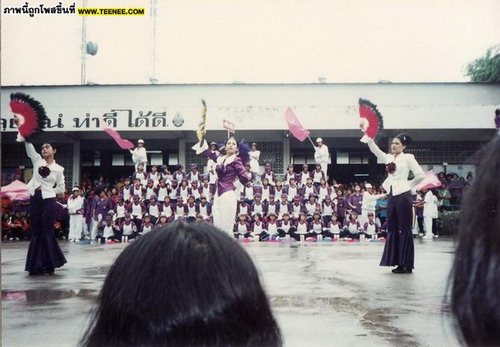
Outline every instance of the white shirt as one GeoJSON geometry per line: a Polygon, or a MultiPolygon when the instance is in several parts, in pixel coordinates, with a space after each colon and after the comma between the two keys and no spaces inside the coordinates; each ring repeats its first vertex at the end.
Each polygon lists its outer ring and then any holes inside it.
{"type": "Polygon", "coordinates": [[[67,204],[68,212],[71,215],[79,214],[80,216],[83,212],[76,212],[84,208],[84,200],[81,196],[77,196],[75,199],[72,195],[68,200],[67,204]]]}
{"type": "Polygon", "coordinates": [[[34,196],[36,188],[41,187],[42,199],[55,198],[57,194],[63,194],[65,190],[65,185],[64,168],[56,163],[55,159],[51,165],[47,165],[47,163],[35,149],[31,143],[25,142],[26,151],[33,164],[33,176],[27,185],[30,194],[34,196]],[[47,166],[50,170],[49,176],[42,178],[38,172],[38,169],[42,166],[47,166]]]}
{"type": "Polygon", "coordinates": [[[425,176],[424,172],[412,154],[401,153],[396,157],[392,154],[388,154],[382,151],[376,144],[373,139],[369,139],[367,143],[373,154],[381,161],[386,164],[393,162],[396,164],[396,169],[394,173],[388,175],[387,179],[383,182],[383,187],[388,192],[390,192],[392,186],[392,195],[399,195],[408,191],[422,181],[425,176]],[[410,169],[414,175],[414,179],[408,182],[408,176],[410,169]]]}
{"type": "Polygon", "coordinates": [[[316,163],[320,163],[318,164],[325,163],[329,163],[329,151],[327,146],[323,144],[322,143],[321,147],[316,147],[315,145],[315,153],[314,155],[316,163]]]}
{"type": "Polygon", "coordinates": [[[363,194],[362,203],[362,210],[366,210],[368,211],[375,212],[376,201],[380,198],[386,194],[379,194],[377,195],[371,194],[367,191],[366,190],[363,194]]]}
{"type": "Polygon", "coordinates": [[[423,209],[423,216],[425,217],[438,218],[438,205],[437,207],[438,200],[437,198],[431,191],[427,191],[424,200],[425,203],[423,209]]]}
{"type": "Polygon", "coordinates": [[[146,163],[147,161],[147,155],[146,148],[144,147],[137,147],[133,150],[129,150],[132,155],[132,160],[135,164],[142,163],[146,163]]]}

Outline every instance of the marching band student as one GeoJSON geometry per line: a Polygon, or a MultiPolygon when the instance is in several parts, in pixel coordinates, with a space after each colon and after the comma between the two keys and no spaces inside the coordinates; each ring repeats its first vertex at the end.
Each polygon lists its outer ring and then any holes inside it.
{"type": "Polygon", "coordinates": [[[164,165],[166,166],[162,166],[161,178],[162,178],[165,183],[166,184],[167,184],[173,180],[173,176],[171,172],[168,170],[168,166],[164,165]]]}
{"type": "Polygon", "coordinates": [[[207,201],[207,197],[203,195],[200,198],[200,202],[198,206],[198,215],[201,216],[204,221],[211,221],[212,212],[212,208],[211,204],[207,201]]]}
{"type": "Polygon", "coordinates": [[[377,239],[378,237],[379,232],[379,228],[375,221],[375,216],[373,212],[368,212],[367,216],[367,220],[364,224],[363,227],[363,231],[365,235],[369,238],[377,239]]]}
{"type": "Polygon", "coordinates": [[[70,218],[70,220],[68,240],[75,242],[80,239],[83,229],[84,200],[80,194],[80,190],[79,187],[74,187],[72,190],[73,195],[68,198],[67,207],[70,218]]]}
{"type": "Polygon", "coordinates": [[[270,239],[275,240],[278,236],[278,227],[279,227],[277,219],[277,214],[274,212],[269,212],[268,215],[267,222],[265,226],[268,235],[270,239]]]}
{"type": "Polygon", "coordinates": [[[308,236],[309,236],[309,224],[306,219],[306,214],[302,212],[299,215],[299,220],[295,223],[295,227],[296,231],[292,233],[291,231],[290,233],[291,237],[292,237],[298,241],[300,241],[300,236],[304,234],[304,238],[308,236]]]}
{"type": "Polygon", "coordinates": [[[212,192],[210,188],[208,177],[207,175],[201,175],[202,182],[199,188],[200,197],[203,196],[204,196],[208,199],[210,199],[212,196],[212,192]]]}
{"type": "Polygon", "coordinates": [[[166,215],[162,212],[162,213],[159,218],[156,224],[154,225],[157,227],[162,227],[168,224],[168,220],[166,215]]]}
{"type": "Polygon", "coordinates": [[[146,210],[145,204],[139,200],[139,196],[134,194],[132,203],[128,206],[128,211],[132,219],[136,226],[136,229],[139,229],[140,225],[142,222],[142,217],[146,210]]]}
{"type": "Polygon", "coordinates": [[[361,188],[357,183],[354,188],[354,193],[350,194],[348,198],[347,197],[348,209],[349,211],[356,213],[356,215],[360,215],[361,211],[363,196],[360,192],[361,188]]]}
{"type": "Polygon", "coordinates": [[[323,233],[323,229],[325,229],[325,225],[322,220],[321,217],[321,212],[317,209],[313,214],[313,218],[310,223],[309,227],[310,233],[311,233],[313,237],[318,238],[318,235],[322,235],[323,233]]]}
{"type": "Polygon", "coordinates": [[[124,200],[124,198],[120,196],[117,204],[115,205],[114,210],[114,222],[118,225],[122,223],[124,219],[125,215],[128,211],[128,207],[124,200]]]}
{"type": "Polygon", "coordinates": [[[133,194],[132,191],[132,186],[130,183],[130,178],[125,178],[124,183],[120,190],[122,196],[126,203],[129,203],[133,194]]]}
{"type": "Polygon", "coordinates": [[[317,191],[315,186],[313,184],[312,178],[308,178],[306,179],[306,183],[302,188],[304,199],[312,194],[315,195],[317,195],[317,191]]]}
{"type": "Polygon", "coordinates": [[[153,180],[154,187],[158,187],[157,186],[161,177],[161,174],[157,171],[157,167],[158,166],[154,165],[152,166],[151,167],[151,172],[148,173],[148,177],[146,178],[153,180]]]}
{"type": "Polygon", "coordinates": [[[324,201],[327,196],[332,197],[332,190],[330,186],[329,186],[327,182],[324,178],[320,180],[320,183],[317,189],[318,198],[320,203],[324,201]]]}
{"type": "Polygon", "coordinates": [[[438,218],[438,199],[431,190],[426,190],[424,198],[423,214],[425,234],[423,238],[428,239],[433,237],[437,237],[437,234],[434,234],[433,219],[438,218]]]}
{"type": "Polygon", "coordinates": [[[260,168],[259,165],[260,153],[261,155],[260,149],[259,151],[256,143],[252,143],[251,148],[250,152],[249,150],[250,161],[249,163],[251,172],[257,175],[259,175],[260,168]]]}
{"type": "Polygon", "coordinates": [[[140,139],[139,138],[137,147],[133,150],[129,150],[132,156],[132,161],[134,162],[136,171],[138,169],[139,165],[143,165],[144,170],[147,164],[147,152],[145,147],[144,146],[144,140],[140,139]]]}
{"type": "Polygon", "coordinates": [[[265,202],[269,201],[269,195],[274,194],[274,187],[269,184],[269,180],[267,178],[263,177],[262,180],[262,187],[260,188],[260,192],[262,199],[263,202],[265,202]]]}
{"type": "Polygon", "coordinates": [[[107,215],[104,220],[100,221],[98,227],[99,232],[97,237],[101,240],[101,243],[105,243],[107,241],[111,241],[115,240],[116,236],[116,235],[119,231],[119,227],[114,223],[113,218],[111,215],[107,215]]]}
{"type": "Polygon", "coordinates": [[[141,226],[139,233],[139,235],[147,234],[149,232],[154,228],[154,223],[152,223],[151,215],[150,217],[147,213],[144,217],[144,220],[141,226]]]}
{"type": "Polygon", "coordinates": [[[322,171],[325,173],[325,176],[328,176],[328,164],[330,160],[329,157],[329,151],[327,146],[323,144],[323,139],[319,137],[319,138],[315,139],[318,146],[314,146],[315,152],[314,157],[317,164],[318,162],[321,166],[322,171]]]}
{"type": "Polygon", "coordinates": [[[139,178],[135,179],[134,180],[134,184],[132,188],[132,199],[133,197],[133,196],[137,195],[141,201],[144,198],[145,194],[145,190],[139,178]]]}
{"type": "Polygon", "coordinates": [[[192,183],[192,181],[200,181],[200,173],[198,170],[197,164],[193,163],[191,164],[190,165],[190,171],[187,175],[187,177],[186,177],[189,183],[192,183]]]}
{"type": "Polygon", "coordinates": [[[168,189],[167,185],[163,179],[161,179],[158,186],[156,190],[157,200],[159,201],[163,201],[166,196],[168,196],[169,192],[169,187],[168,189]]]}
{"type": "Polygon", "coordinates": [[[185,178],[185,173],[183,169],[183,165],[181,164],[177,164],[176,169],[176,170],[173,174],[173,180],[177,180],[175,181],[180,182],[185,178]]]}
{"type": "Polygon", "coordinates": [[[321,204],[322,218],[325,225],[327,226],[331,219],[332,214],[336,211],[336,209],[335,205],[332,201],[330,195],[326,195],[324,200],[321,204]]]}
{"type": "Polygon", "coordinates": [[[200,190],[198,186],[198,181],[194,180],[192,181],[191,182],[191,186],[188,191],[189,192],[189,196],[193,196],[195,200],[196,203],[199,203],[201,194],[200,195],[200,190]]]}
{"type": "Polygon", "coordinates": [[[303,170],[298,175],[298,182],[300,186],[302,186],[306,184],[308,178],[311,178],[311,174],[309,171],[308,165],[307,164],[303,164],[303,170]]]}
{"type": "Polygon", "coordinates": [[[357,219],[357,215],[355,212],[351,212],[347,221],[344,225],[344,229],[342,233],[341,232],[341,237],[345,237],[353,239],[359,239],[360,237],[361,226],[358,220],[357,219]]]}
{"type": "Polygon", "coordinates": [[[265,230],[265,225],[261,218],[261,214],[257,213],[252,216],[253,221],[251,227],[252,234],[254,238],[255,241],[264,241],[268,239],[269,239],[269,233],[268,235],[266,228],[265,230]]]}
{"type": "Polygon", "coordinates": [[[237,215],[238,215],[242,214],[250,216],[252,211],[250,206],[247,201],[244,197],[240,197],[239,202],[237,208],[237,215]]]}
{"type": "Polygon", "coordinates": [[[169,197],[171,202],[175,204],[177,197],[178,182],[175,180],[174,179],[171,183],[171,187],[169,193],[169,197]]]}
{"type": "MultiPolygon", "coordinates": [[[[217,165],[216,164],[208,171],[209,185],[211,193],[211,196],[214,197],[216,192],[217,182],[218,176],[215,170],[216,170],[217,165]]],[[[220,152],[216,152],[214,153],[218,153],[220,152]]]]}
{"type": "Polygon", "coordinates": [[[190,190],[188,186],[188,182],[187,179],[182,179],[180,185],[177,190],[177,196],[178,196],[182,197],[184,201],[188,201],[187,200],[189,196],[190,190]]]}
{"type": "Polygon", "coordinates": [[[150,202],[146,210],[148,214],[150,217],[152,224],[155,224],[160,215],[162,211],[162,206],[157,201],[156,195],[153,194],[150,198],[150,202]]]}
{"type": "Polygon", "coordinates": [[[151,179],[149,179],[148,178],[146,187],[143,189],[145,190],[144,201],[145,204],[148,204],[151,197],[151,196],[155,194],[155,190],[154,181],[151,179]]]}
{"type": "Polygon", "coordinates": [[[282,193],[281,195],[281,199],[278,205],[278,220],[282,220],[283,218],[283,214],[287,213],[288,215],[291,211],[290,210],[290,206],[287,200],[287,195],[286,193],[282,193]]]}
{"type": "Polygon", "coordinates": [[[253,184],[252,180],[248,180],[245,185],[243,191],[242,196],[243,194],[244,198],[248,204],[253,204],[254,198],[256,193],[255,188],[253,184]]]}
{"type": "Polygon", "coordinates": [[[284,212],[282,215],[282,219],[278,224],[278,233],[281,238],[285,238],[287,234],[290,235],[296,231],[296,229],[293,222],[290,220],[290,216],[288,212],[284,212]]]}
{"type": "Polygon", "coordinates": [[[241,235],[245,238],[249,238],[252,234],[251,233],[251,227],[247,220],[248,215],[244,213],[238,215],[238,222],[236,223],[234,229],[237,236],[241,235]]]}
{"type": "Polygon", "coordinates": [[[254,202],[251,207],[251,210],[252,216],[258,213],[261,215],[263,215],[265,211],[265,205],[261,200],[261,196],[258,192],[255,196],[255,198],[254,202]]]}
{"type": "Polygon", "coordinates": [[[277,180],[274,189],[274,195],[277,197],[281,196],[281,194],[285,192],[285,188],[283,187],[283,183],[279,180],[277,180]]]}
{"type": "Polygon", "coordinates": [[[336,207],[336,213],[338,221],[342,224],[343,224],[345,219],[347,207],[347,201],[345,197],[343,196],[343,192],[340,188],[337,191],[337,196],[334,200],[334,203],[336,207]]]}
{"type": "Polygon", "coordinates": [[[130,240],[135,238],[138,229],[136,225],[132,220],[130,214],[126,214],[125,217],[124,221],[120,226],[120,232],[119,236],[121,236],[121,242],[127,242],[130,240]]]}
{"type": "Polygon", "coordinates": [[[98,224],[108,213],[113,208],[112,203],[110,199],[106,197],[106,193],[103,188],[102,190],[95,192],[99,195],[94,198],[92,209],[92,221],[91,238],[92,242],[96,238],[97,234],[98,224]]]}
{"type": "Polygon", "coordinates": [[[273,213],[276,215],[278,215],[279,211],[279,203],[275,201],[275,196],[271,194],[269,197],[269,201],[266,205],[266,217],[273,213]]]}
{"type": "Polygon", "coordinates": [[[321,210],[321,205],[317,202],[315,194],[310,194],[308,199],[304,204],[305,209],[307,212],[307,218],[309,223],[312,219],[314,213],[321,210]]]}
{"type": "Polygon", "coordinates": [[[274,186],[276,181],[276,179],[275,175],[272,170],[271,164],[266,162],[264,172],[261,176],[261,181],[263,181],[266,177],[270,185],[274,186]]]}
{"type": "Polygon", "coordinates": [[[175,205],[174,206],[174,220],[184,219],[187,215],[187,208],[185,204],[184,205],[184,201],[183,197],[179,196],[178,196],[176,200],[177,201],[175,205]]]}
{"type": "Polygon", "coordinates": [[[319,186],[322,179],[325,180],[326,176],[325,177],[325,172],[322,171],[322,168],[320,163],[316,163],[315,168],[315,169],[311,174],[314,186],[317,187],[319,186]]]}
{"type": "Polygon", "coordinates": [[[186,206],[187,211],[186,214],[186,218],[187,222],[194,222],[198,213],[198,207],[196,203],[195,204],[195,200],[194,196],[189,196],[186,206]]]}
{"type": "Polygon", "coordinates": [[[375,213],[376,205],[377,200],[386,194],[374,194],[373,186],[368,182],[365,186],[366,190],[363,194],[362,197],[361,212],[360,223],[363,224],[365,223],[367,219],[368,213],[375,213]]]}
{"type": "Polygon", "coordinates": [[[132,177],[134,181],[138,179],[139,179],[141,184],[144,185],[146,185],[147,181],[147,174],[145,170],[144,169],[144,163],[143,165],[142,163],[137,165],[137,170],[134,172],[132,177]]]}
{"type": "Polygon", "coordinates": [[[291,177],[289,181],[289,184],[286,189],[288,203],[289,201],[290,203],[294,201],[295,196],[300,195],[301,191],[297,185],[296,181],[297,182],[295,177],[291,177]]]}
{"type": "Polygon", "coordinates": [[[160,218],[162,214],[163,215],[167,217],[167,221],[169,222],[173,220],[174,218],[174,212],[172,204],[169,196],[166,196],[163,201],[162,204],[162,210],[160,214],[160,218]]]}
{"type": "Polygon", "coordinates": [[[284,185],[287,186],[289,185],[291,177],[292,178],[297,179],[296,174],[294,170],[294,166],[293,164],[289,164],[286,173],[285,171],[283,182],[284,180],[284,185]]]}
{"type": "Polygon", "coordinates": [[[304,206],[302,202],[302,197],[299,195],[295,195],[293,203],[290,206],[291,213],[292,215],[292,219],[298,220],[300,216],[301,213],[307,213],[307,211],[304,206]]]}
{"type": "Polygon", "coordinates": [[[332,213],[331,217],[331,221],[328,223],[327,228],[325,235],[332,238],[332,239],[337,235],[341,235],[343,228],[341,222],[338,221],[336,213],[332,213]]]}

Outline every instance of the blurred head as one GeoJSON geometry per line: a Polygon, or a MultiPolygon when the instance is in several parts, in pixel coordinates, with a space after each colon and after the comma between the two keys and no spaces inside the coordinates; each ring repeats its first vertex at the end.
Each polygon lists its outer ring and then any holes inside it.
{"type": "Polygon", "coordinates": [[[274,318],[254,264],[248,254],[226,234],[205,223],[173,223],[145,235],[124,249],[110,269],[97,301],[97,306],[92,323],[82,341],[82,346],[278,346],[282,345],[280,331],[274,318]]]}
{"type": "Polygon", "coordinates": [[[458,227],[458,242],[450,278],[451,300],[451,309],[456,321],[456,327],[460,332],[466,345],[473,346],[500,345],[500,299],[498,295],[500,291],[500,182],[500,135],[496,137],[479,151],[474,157],[479,163],[476,168],[476,179],[465,195],[460,215],[460,219],[458,227]]]}

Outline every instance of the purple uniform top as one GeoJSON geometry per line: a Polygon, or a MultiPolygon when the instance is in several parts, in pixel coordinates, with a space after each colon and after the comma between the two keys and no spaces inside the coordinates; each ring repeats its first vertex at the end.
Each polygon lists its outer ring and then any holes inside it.
{"type": "Polygon", "coordinates": [[[358,215],[361,214],[361,210],[363,195],[354,193],[349,196],[348,203],[350,204],[348,207],[352,209],[352,211],[357,213],[358,215]],[[351,205],[355,207],[353,208],[351,207],[350,205],[351,205]]]}
{"type": "Polygon", "coordinates": [[[217,187],[217,193],[219,197],[224,193],[228,191],[235,190],[234,182],[238,178],[243,185],[250,180],[251,176],[245,169],[244,165],[239,157],[235,156],[237,155],[227,157],[216,154],[218,153],[213,153],[211,150],[207,150],[203,152],[203,154],[213,160],[217,160],[216,172],[218,176],[217,187]]]}

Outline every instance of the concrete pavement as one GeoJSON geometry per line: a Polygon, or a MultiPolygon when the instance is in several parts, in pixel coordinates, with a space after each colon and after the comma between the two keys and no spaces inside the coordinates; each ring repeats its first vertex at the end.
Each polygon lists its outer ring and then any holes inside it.
{"type": "MultiPolygon", "coordinates": [[[[357,243],[255,243],[243,244],[256,263],[281,329],[287,347],[322,346],[459,346],[449,320],[449,313],[443,300],[454,248],[452,239],[417,240],[416,243],[416,268],[413,274],[391,274],[390,269],[378,266],[384,243],[361,242],[357,243]]],[[[88,321],[90,311],[108,270],[113,261],[126,245],[82,245],[61,241],[61,246],[68,260],[67,264],[52,276],[30,277],[23,271],[28,242],[3,242],[2,247],[2,307],[3,311],[2,332],[3,346],[75,346],[81,336],[88,321]]]]}

